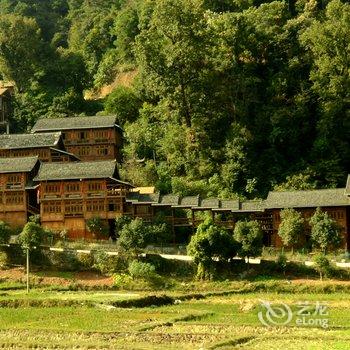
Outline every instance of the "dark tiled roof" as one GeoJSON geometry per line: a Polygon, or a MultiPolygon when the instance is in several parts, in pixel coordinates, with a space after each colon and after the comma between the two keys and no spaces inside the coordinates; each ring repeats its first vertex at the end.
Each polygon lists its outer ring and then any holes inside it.
{"type": "Polygon", "coordinates": [[[239,210],[239,201],[238,199],[236,200],[220,200],[220,208],[218,210],[226,211],[229,210],[239,210]]]}
{"type": "Polygon", "coordinates": [[[350,198],[344,194],[344,187],[339,189],[325,189],[319,190],[297,191],[290,191],[280,192],[274,191],[269,193],[268,197],[265,203],[266,208],[296,208],[319,207],[335,206],[350,205],[350,198]]]}
{"type": "Polygon", "coordinates": [[[240,211],[245,212],[249,212],[264,211],[265,207],[265,205],[264,201],[260,200],[248,200],[240,202],[240,211]]]}
{"type": "Polygon", "coordinates": [[[159,193],[151,194],[141,194],[138,192],[130,192],[127,196],[127,202],[130,202],[134,204],[155,204],[159,203],[160,195],[159,193]]]}
{"type": "Polygon", "coordinates": [[[345,190],[345,194],[348,196],[350,196],[350,173],[347,178],[347,181],[345,190]]]}
{"type": "Polygon", "coordinates": [[[215,198],[210,198],[208,199],[201,199],[200,202],[200,207],[203,208],[214,209],[218,209],[220,207],[220,203],[219,199],[215,198]]]}
{"type": "Polygon", "coordinates": [[[116,123],[116,116],[84,116],[82,117],[56,118],[43,118],[38,120],[32,129],[32,132],[53,131],[81,129],[98,128],[105,128],[117,126],[116,123]]]}
{"type": "Polygon", "coordinates": [[[173,207],[186,208],[192,208],[199,207],[199,203],[200,199],[199,196],[188,196],[180,198],[179,205],[173,207]]]}
{"type": "Polygon", "coordinates": [[[61,132],[56,132],[54,133],[28,134],[20,134],[0,135],[0,149],[20,149],[27,148],[48,147],[52,147],[57,146],[60,140],[61,136],[61,132]]]}
{"type": "Polygon", "coordinates": [[[21,158],[0,158],[0,173],[14,173],[29,172],[34,168],[38,161],[38,157],[25,157],[21,158]]]}
{"type": "Polygon", "coordinates": [[[108,178],[113,178],[116,176],[117,172],[116,162],[114,161],[102,161],[88,162],[54,163],[42,163],[37,177],[33,180],[37,181],[56,180],[81,179],[108,178]]]}
{"type": "Polygon", "coordinates": [[[177,195],[164,195],[160,197],[159,205],[170,205],[168,206],[178,205],[179,203],[179,196],[177,195]]]}

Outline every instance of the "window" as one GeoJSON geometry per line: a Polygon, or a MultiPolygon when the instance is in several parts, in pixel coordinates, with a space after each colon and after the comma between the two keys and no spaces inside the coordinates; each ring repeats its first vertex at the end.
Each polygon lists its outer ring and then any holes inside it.
{"type": "Polygon", "coordinates": [[[79,147],[77,151],[78,156],[86,156],[90,154],[90,147],[79,147]]]}
{"type": "Polygon", "coordinates": [[[122,201],[118,199],[111,199],[113,200],[109,200],[108,205],[108,211],[115,212],[122,212],[123,210],[122,201]]]}
{"type": "Polygon", "coordinates": [[[56,183],[46,183],[44,187],[44,191],[48,193],[59,193],[60,191],[60,184],[56,183]]]}
{"type": "Polygon", "coordinates": [[[97,150],[97,155],[104,156],[108,155],[109,153],[108,147],[104,147],[104,146],[102,147],[98,147],[97,150]]]}
{"type": "Polygon", "coordinates": [[[45,202],[43,205],[43,209],[44,213],[61,213],[61,203],[59,202],[45,202]]]}
{"type": "Polygon", "coordinates": [[[107,142],[109,139],[109,131],[107,130],[98,130],[94,132],[94,137],[96,142],[107,142]]]}
{"type": "Polygon", "coordinates": [[[82,214],[83,212],[83,206],[81,201],[66,201],[65,204],[65,214],[70,215],[78,214],[82,214]]]}
{"type": "Polygon", "coordinates": [[[87,212],[103,212],[105,211],[105,207],[104,200],[88,200],[87,203],[87,212]]]}
{"type": "Polygon", "coordinates": [[[8,189],[17,188],[21,188],[22,186],[22,176],[18,174],[12,174],[7,176],[7,181],[6,188],[8,189]]]}
{"type": "Polygon", "coordinates": [[[80,183],[68,183],[70,184],[65,184],[65,192],[69,193],[74,192],[80,192],[80,183]]]}
{"type": "Polygon", "coordinates": [[[88,132],[87,131],[83,131],[78,134],[80,134],[80,138],[81,140],[85,140],[88,139],[88,132]]]}
{"type": "Polygon", "coordinates": [[[6,204],[9,205],[14,205],[23,204],[24,200],[24,197],[23,192],[9,192],[7,193],[6,194],[6,204]]]}
{"type": "Polygon", "coordinates": [[[88,191],[90,192],[101,191],[102,189],[102,183],[98,182],[90,182],[92,183],[88,183],[88,191]]]}

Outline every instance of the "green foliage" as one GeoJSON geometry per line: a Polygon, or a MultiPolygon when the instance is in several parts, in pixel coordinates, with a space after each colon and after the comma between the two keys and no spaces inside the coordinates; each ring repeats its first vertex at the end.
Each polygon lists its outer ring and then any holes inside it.
{"type": "Polygon", "coordinates": [[[235,256],[236,252],[235,249],[236,247],[231,235],[224,229],[215,225],[211,219],[208,219],[198,227],[196,233],[191,238],[191,240],[187,247],[187,252],[194,260],[194,262],[197,266],[197,279],[210,279],[214,277],[215,273],[215,263],[213,259],[220,261],[226,261],[235,256]]]}
{"type": "Polygon", "coordinates": [[[137,260],[133,260],[130,264],[128,268],[128,271],[130,275],[133,279],[137,279],[137,278],[141,279],[150,280],[157,276],[155,266],[149,263],[143,262],[141,262],[137,260]]]}
{"type": "Polygon", "coordinates": [[[321,249],[325,254],[328,248],[332,247],[336,247],[340,245],[341,241],[341,230],[339,226],[336,221],[329,217],[328,213],[324,212],[318,207],[310,220],[311,230],[311,237],[314,247],[321,249]]]}
{"type": "Polygon", "coordinates": [[[108,236],[109,232],[109,228],[107,224],[104,220],[99,217],[94,217],[87,220],[86,224],[89,232],[90,232],[98,237],[104,237],[108,236]]]}
{"type": "Polygon", "coordinates": [[[109,94],[105,101],[104,105],[106,113],[111,114],[116,114],[118,119],[118,123],[122,126],[124,126],[126,122],[133,122],[137,119],[141,102],[137,97],[132,89],[125,87],[120,86],[113,90],[111,94],[109,94]]]}
{"type": "Polygon", "coordinates": [[[93,267],[99,271],[103,274],[107,274],[109,275],[114,273],[115,272],[121,272],[126,270],[127,266],[127,258],[124,256],[119,254],[117,255],[108,255],[105,251],[101,250],[100,250],[94,253],[94,263],[93,267]]]}
{"type": "Polygon", "coordinates": [[[299,212],[290,208],[288,208],[280,211],[281,222],[278,230],[278,234],[281,238],[284,245],[287,246],[293,246],[297,244],[304,229],[304,220],[299,212]]]}
{"type": "Polygon", "coordinates": [[[30,216],[28,221],[40,225],[40,216],[41,215],[38,214],[30,216]]]}
{"type": "Polygon", "coordinates": [[[343,186],[349,167],[349,59],[349,3],[336,0],[321,3],[313,1],[286,2],[282,1],[180,0],[129,1],[101,0],[62,0],[48,1],[0,0],[0,78],[14,80],[17,86],[11,128],[13,132],[26,131],[40,117],[69,116],[101,112],[116,113],[125,130],[126,140],[122,175],[137,185],[154,185],[163,193],[199,194],[224,198],[251,197],[263,197],[273,187],[279,190],[304,189],[343,186]],[[114,90],[104,102],[84,100],[84,91],[89,96],[103,96],[112,86],[114,90]]]}
{"type": "Polygon", "coordinates": [[[44,236],[44,232],[43,228],[39,225],[33,222],[28,222],[24,227],[22,232],[20,233],[19,238],[19,242],[21,245],[23,249],[27,249],[31,250],[35,247],[39,247],[41,244],[43,240],[44,236]]]}
{"type": "Polygon", "coordinates": [[[6,251],[1,251],[0,249],[0,269],[6,269],[9,265],[9,257],[6,251]]]}
{"type": "Polygon", "coordinates": [[[316,255],[314,259],[315,264],[315,268],[318,273],[319,273],[321,281],[324,277],[331,277],[333,273],[333,269],[329,260],[324,254],[318,254],[320,255],[316,255]]]}
{"type": "Polygon", "coordinates": [[[10,237],[12,233],[12,232],[9,226],[5,222],[1,221],[0,221],[0,244],[7,244],[9,241],[10,237]]]}
{"type": "Polygon", "coordinates": [[[277,258],[276,264],[277,264],[279,270],[285,274],[287,266],[287,258],[285,254],[279,254],[277,258]]]}
{"type": "Polygon", "coordinates": [[[151,224],[145,223],[141,218],[136,218],[130,222],[123,225],[123,226],[119,232],[119,237],[117,241],[118,245],[126,252],[132,255],[136,255],[142,251],[147,245],[152,243],[157,244],[165,243],[169,241],[170,237],[170,232],[168,226],[165,224],[151,224]]]}
{"type": "Polygon", "coordinates": [[[236,241],[240,244],[238,251],[238,255],[243,258],[255,257],[261,255],[263,243],[262,242],[263,235],[261,227],[257,221],[238,221],[235,226],[234,230],[234,234],[233,236],[236,241]]]}

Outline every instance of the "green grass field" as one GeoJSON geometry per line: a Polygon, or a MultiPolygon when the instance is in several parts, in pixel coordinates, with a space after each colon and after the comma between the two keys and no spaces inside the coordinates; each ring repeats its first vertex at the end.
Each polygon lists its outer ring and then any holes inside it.
{"type": "Polygon", "coordinates": [[[23,307],[13,308],[5,307],[0,309],[0,348],[9,349],[147,349],[290,349],[350,349],[350,293],[313,294],[289,293],[285,294],[269,293],[255,293],[235,294],[224,296],[213,296],[198,300],[193,299],[168,306],[140,308],[113,308],[108,305],[115,300],[133,299],[145,296],[143,292],[53,292],[34,290],[27,296],[23,290],[9,291],[0,294],[0,300],[71,300],[92,302],[91,306],[79,305],[63,307],[23,307]],[[298,302],[309,302],[313,313],[317,301],[327,304],[329,314],[321,317],[328,319],[329,328],[295,325],[298,302]],[[263,326],[257,316],[259,312],[266,312],[260,302],[264,300],[277,304],[284,303],[291,307],[293,314],[292,321],[286,326],[263,326]]]}

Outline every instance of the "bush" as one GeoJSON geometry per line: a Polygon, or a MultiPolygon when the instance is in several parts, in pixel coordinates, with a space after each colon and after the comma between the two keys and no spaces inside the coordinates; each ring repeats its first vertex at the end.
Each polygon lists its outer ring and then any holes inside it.
{"type": "Polygon", "coordinates": [[[44,232],[43,228],[39,225],[33,222],[28,222],[24,227],[22,232],[20,233],[19,237],[19,241],[23,249],[32,249],[35,247],[39,247],[42,242],[44,234],[44,232]]]}
{"type": "Polygon", "coordinates": [[[12,233],[10,227],[5,222],[1,221],[0,222],[0,244],[7,244],[9,241],[12,233]]]}
{"type": "Polygon", "coordinates": [[[261,255],[262,251],[263,244],[262,240],[263,236],[262,229],[257,221],[238,221],[234,229],[234,238],[240,245],[238,252],[239,256],[243,258],[255,257],[261,255]]]}
{"type": "Polygon", "coordinates": [[[333,275],[333,271],[334,271],[328,258],[323,254],[318,254],[320,255],[315,256],[314,260],[315,264],[315,270],[319,273],[321,281],[324,277],[330,277],[333,275]]]}
{"type": "Polygon", "coordinates": [[[103,237],[108,237],[109,231],[109,229],[107,223],[99,217],[94,217],[90,219],[86,221],[86,223],[88,231],[98,238],[103,237]]]}
{"type": "Polygon", "coordinates": [[[320,208],[317,208],[314,214],[310,219],[311,231],[311,238],[314,246],[321,249],[325,255],[328,248],[332,246],[335,247],[339,246],[341,242],[340,234],[341,230],[337,222],[330,217],[327,212],[322,212],[320,208]]]}
{"type": "Polygon", "coordinates": [[[55,267],[57,270],[66,271],[77,271],[79,268],[79,262],[78,260],[75,252],[67,251],[61,251],[63,252],[55,251],[50,251],[47,256],[50,262],[51,266],[55,267]]]}
{"type": "Polygon", "coordinates": [[[130,264],[128,270],[132,278],[135,279],[139,278],[141,279],[150,280],[155,277],[157,276],[155,266],[149,263],[146,263],[135,260],[133,260],[130,264]]]}
{"type": "Polygon", "coordinates": [[[279,271],[279,272],[283,272],[284,275],[286,273],[287,263],[287,259],[285,254],[281,253],[277,258],[276,265],[277,263],[277,267],[279,271]]]}
{"type": "Polygon", "coordinates": [[[95,262],[93,266],[95,268],[103,274],[111,274],[115,272],[121,272],[126,270],[127,268],[127,259],[125,256],[121,255],[109,255],[104,251],[101,250],[94,253],[94,260],[95,262]]]}
{"type": "Polygon", "coordinates": [[[115,274],[114,277],[114,285],[118,288],[124,288],[129,286],[132,281],[132,277],[131,276],[124,273],[120,273],[122,274],[115,274]]]}
{"type": "Polygon", "coordinates": [[[4,251],[0,251],[0,269],[6,269],[9,265],[9,259],[8,254],[4,251]]]}
{"type": "Polygon", "coordinates": [[[303,231],[304,227],[304,220],[299,212],[293,209],[288,208],[283,210],[282,210],[280,214],[281,218],[281,222],[278,230],[278,234],[281,238],[284,245],[287,246],[293,246],[297,244],[303,231]]]}
{"type": "Polygon", "coordinates": [[[92,254],[78,253],[77,253],[76,257],[79,264],[79,267],[81,270],[85,270],[89,271],[94,269],[94,258],[92,254]]]}

